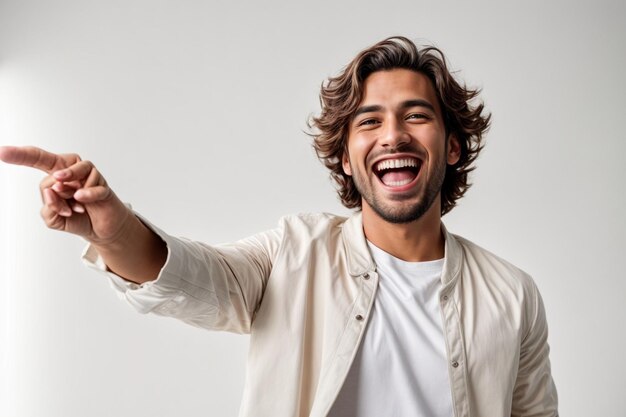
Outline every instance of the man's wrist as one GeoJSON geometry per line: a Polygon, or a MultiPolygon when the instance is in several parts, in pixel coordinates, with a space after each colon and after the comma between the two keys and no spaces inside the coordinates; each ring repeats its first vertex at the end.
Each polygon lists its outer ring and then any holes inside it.
{"type": "Polygon", "coordinates": [[[143,224],[134,214],[130,209],[125,208],[125,210],[117,230],[109,236],[104,238],[96,236],[87,237],[86,239],[98,252],[105,251],[109,252],[122,251],[125,249],[134,236],[136,237],[140,236],[143,231],[142,228],[146,228],[143,224]]]}

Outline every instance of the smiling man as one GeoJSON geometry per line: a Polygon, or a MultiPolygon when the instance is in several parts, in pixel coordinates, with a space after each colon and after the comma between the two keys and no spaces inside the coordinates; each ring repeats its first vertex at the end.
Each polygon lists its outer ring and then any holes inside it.
{"type": "Polygon", "coordinates": [[[447,133],[437,96],[431,83],[425,75],[409,69],[392,69],[373,73],[365,80],[363,98],[350,124],[346,150],[342,157],[342,168],[345,174],[351,177],[361,197],[364,229],[368,240],[401,259],[408,261],[422,261],[443,257],[443,240],[440,223],[441,193],[447,165],[454,165],[460,159],[460,145],[455,136],[447,133]],[[426,250],[417,250],[417,241],[424,241],[426,250]],[[412,245],[407,245],[407,239],[413,240],[412,245]]]}
{"type": "Polygon", "coordinates": [[[109,276],[114,288],[137,310],[175,317],[199,327],[251,334],[249,360],[241,416],[374,416],[557,416],[557,394],[550,372],[545,314],[538,290],[529,275],[489,252],[447,231],[440,219],[468,189],[468,177],[490,121],[481,104],[473,102],[478,93],[461,85],[448,71],[442,52],[432,47],[420,50],[407,38],[397,37],[385,40],[361,52],[338,76],[329,79],[321,89],[322,114],[312,120],[315,150],[338,185],[338,193],[345,207],[358,209],[350,218],[321,214],[285,216],[277,228],[228,245],[212,246],[170,236],[123,205],[94,166],[75,155],[55,155],[36,148],[0,148],[0,160],[42,169],[49,174],[40,185],[44,204],[42,214],[49,227],[81,235],[91,242],[84,255],[87,264],[109,276]]]}

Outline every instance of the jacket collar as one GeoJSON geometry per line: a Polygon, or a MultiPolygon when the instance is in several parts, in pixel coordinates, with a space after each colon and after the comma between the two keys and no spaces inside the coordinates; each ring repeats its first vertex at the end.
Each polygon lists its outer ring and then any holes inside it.
{"type": "MultiPolygon", "coordinates": [[[[371,256],[363,230],[362,219],[362,213],[359,211],[347,219],[343,226],[343,241],[346,252],[349,272],[351,276],[358,276],[370,271],[376,270],[376,266],[371,256]]],[[[461,246],[455,236],[449,232],[442,222],[442,230],[445,240],[445,255],[442,277],[442,293],[447,292],[449,288],[454,287],[460,273],[463,257],[461,246]]]]}
{"type": "Polygon", "coordinates": [[[462,248],[456,236],[449,232],[443,223],[441,225],[445,240],[444,264],[442,274],[442,286],[441,293],[447,293],[448,289],[454,287],[459,277],[463,260],[463,253],[462,248]]]}
{"type": "Polygon", "coordinates": [[[344,245],[347,255],[348,268],[351,276],[358,276],[375,270],[376,266],[371,256],[363,230],[362,219],[362,213],[359,211],[348,218],[343,227],[343,237],[344,245]]]}

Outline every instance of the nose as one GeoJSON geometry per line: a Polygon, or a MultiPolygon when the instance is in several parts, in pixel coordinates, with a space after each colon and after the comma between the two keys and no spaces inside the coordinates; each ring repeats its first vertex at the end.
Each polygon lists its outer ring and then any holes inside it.
{"type": "Polygon", "coordinates": [[[403,126],[403,124],[394,117],[388,119],[380,141],[380,144],[384,147],[391,150],[396,149],[410,142],[410,136],[403,126]]]}

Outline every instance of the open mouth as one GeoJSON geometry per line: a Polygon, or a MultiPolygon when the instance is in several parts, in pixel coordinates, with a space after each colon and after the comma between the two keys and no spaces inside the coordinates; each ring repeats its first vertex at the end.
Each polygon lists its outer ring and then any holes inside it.
{"type": "Polygon", "coordinates": [[[373,171],[375,174],[385,186],[392,187],[401,187],[410,183],[418,176],[421,166],[421,161],[415,158],[400,158],[398,159],[386,159],[375,164],[373,171]]]}

